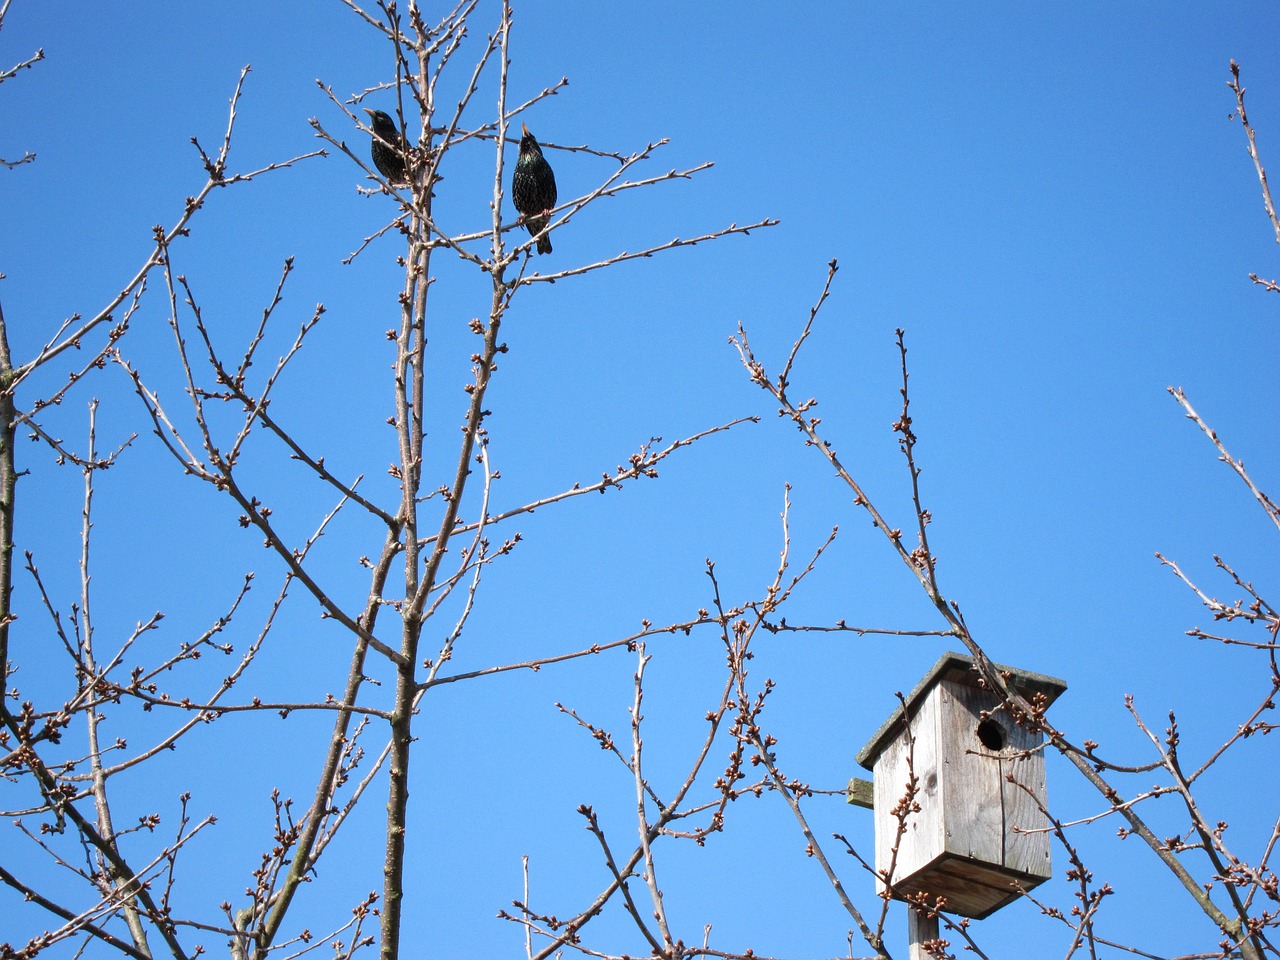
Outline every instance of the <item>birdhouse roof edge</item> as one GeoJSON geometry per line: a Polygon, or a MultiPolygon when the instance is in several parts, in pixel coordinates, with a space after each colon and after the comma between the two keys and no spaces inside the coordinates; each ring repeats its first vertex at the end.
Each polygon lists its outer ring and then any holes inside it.
{"type": "MultiPolygon", "coordinates": [[[[920,700],[939,682],[949,676],[975,686],[977,679],[973,670],[974,657],[951,650],[943,654],[905,697],[906,709],[913,715],[920,700]]],[[[998,672],[1010,675],[1010,685],[1018,691],[1025,693],[1043,693],[1047,698],[1047,706],[1055,701],[1067,688],[1066,682],[1058,678],[1002,664],[992,663],[998,672]]],[[[857,763],[865,769],[873,770],[875,762],[890,740],[900,732],[904,707],[899,705],[880,726],[855,757],[857,763]]]]}

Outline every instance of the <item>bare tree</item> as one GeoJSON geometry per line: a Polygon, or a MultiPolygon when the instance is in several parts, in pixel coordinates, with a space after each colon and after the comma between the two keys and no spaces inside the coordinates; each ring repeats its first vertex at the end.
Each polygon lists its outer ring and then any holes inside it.
{"type": "MultiPolygon", "coordinates": [[[[757,357],[742,327],[734,342],[744,369],[841,481],[921,589],[939,624],[923,629],[789,622],[783,608],[822,561],[837,531],[794,559],[789,488],[782,503],[779,560],[757,596],[726,598],[715,563],[707,560],[707,604],[686,618],[522,659],[455,671],[486,571],[520,543],[513,521],[536,510],[654,477],[668,457],[754,417],[715,424],[674,442],[649,441],[599,478],[520,503],[498,506],[486,426],[507,316],[527,289],[774,224],[770,219],[718,228],[585,264],[544,267],[531,237],[506,217],[514,122],[566,83],[521,95],[508,86],[515,15],[505,0],[491,23],[477,0],[462,0],[444,15],[380,0],[374,8],[343,0],[359,28],[374,31],[388,50],[386,78],[348,96],[322,82],[326,115],[311,122],[325,148],[238,173],[229,158],[247,67],[236,83],[220,148],[195,147],[208,179],[168,228],[157,228],[147,258],[107,305],[64,322],[29,359],[12,358],[0,310],[0,698],[0,805],[8,820],[0,880],[51,927],[22,944],[0,943],[0,960],[32,957],[52,949],[186,960],[220,937],[238,959],[298,956],[323,947],[344,958],[375,945],[386,960],[417,952],[403,941],[406,865],[420,841],[409,793],[410,774],[431,750],[421,710],[440,689],[609,653],[634,656],[628,729],[618,733],[569,703],[558,707],[615,761],[633,797],[634,834],[622,842],[590,804],[577,810],[599,850],[605,880],[581,903],[551,909],[526,880],[524,896],[500,914],[523,933],[527,960],[568,952],[625,960],[629,949],[589,925],[607,912],[629,923],[629,942],[659,957],[757,958],[749,945],[712,946],[709,925],[687,931],[665,900],[663,851],[677,842],[702,846],[725,829],[734,802],[777,795],[849,922],[848,955],[887,957],[895,870],[878,872],[843,835],[833,844],[811,826],[812,803],[843,802],[842,789],[815,787],[786,764],[766,716],[776,684],[752,671],[758,637],[788,634],[937,637],[962,643],[1014,722],[1041,733],[1101,797],[1096,815],[1075,823],[1041,811],[1069,860],[1070,906],[1037,900],[1069,957],[1108,946],[1150,958],[1105,911],[1109,886],[1092,875],[1074,829],[1110,817],[1218,932],[1216,941],[1191,948],[1184,957],[1273,957],[1280,905],[1274,863],[1280,818],[1261,849],[1241,849],[1198,798],[1210,777],[1235,775],[1225,760],[1273,729],[1280,617],[1243,574],[1218,561],[1242,601],[1222,603],[1161,556],[1219,621],[1255,624],[1260,637],[1192,630],[1194,639],[1247,647],[1262,657],[1256,695],[1208,754],[1185,758],[1175,716],[1161,733],[1127,703],[1153,754],[1132,762],[1104,755],[1098,743],[1055,727],[1041,702],[1012,690],[940,582],[918,462],[904,333],[898,330],[902,404],[894,429],[904,458],[912,516],[896,526],[824,436],[815,399],[795,391],[796,364],[832,291],[836,262],[789,353],[776,368],[757,357]],[[174,267],[184,236],[221,188],[236,187],[324,154],[341,155],[372,184],[362,189],[394,211],[386,224],[354,246],[349,262],[381,242],[403,242],[389,387],[396,444],[393,499],[368,492],[362,478],[385,468],[373,459],[353,476],[326,463],[326,439],[304,440],[277,389],[308,352],[325,307],[306,314],[276,361],[265,363],[294,263],[288,259],[248,341],[228,345],[203,315],[197,283],[174,267]],[[164,620],[156,611],[125,636],[104,638],[94,625],[94,512],[100,475],[143,442],[135,435],[102,452],[91,383],[116,373],[128,378],[144,425],[180,475],[234,505],[240,527],[255,532],[273,559],[275,593],[256,622],[245,611],[255,575],[238,577],[225,611],[166,657],[143,642],[164,620]],[[252,880],[241,903],[209,896],[187,848],[215,822],[178,799],[177,826],[120,798],[121,775],[147,769],[189,734],[234,713],[254,723],[302,713],[333,721],[313,745],[315,776],[305,805],[272,791],[271,843],[245,868],[252,880]],[[646,772],[645,674],[663,637],[711,634],[724,653],[724,675],[706,705],[704,735],[687,745],[683,775],[665,787],[646,772]],[[23,546],[24,570],[39,603],[12,606],[22,486],[55,468],[79,471],[82,521],[74,597],[47,586],[34,549],[23,546]],[[269,645],[308,642],[278,625],[299,595],[310,599],[350,653],[337,695],[288,701],[264,696],[258,661],[269,645]],[[309,886],[344,824],[380,816],[368,798],[384,787],[380,890],[359,898],[319,936],[298,919],[309,886]],[[431,295],[442,261],[466,266],[481,307],[471,322],[470,379],[456,409],[433,409],[429,386],[442,361],[425,349],[436,324],[431,295]],[[447,223],[442,161],[480,143],[493,149],[488,219],[447,223]],[[389,182],[369,165],[361,107],[393,97],[407,183],[389,182]],[[358,596],[313,556],[339,516],[358,529],[367,579],[358,596]],[[131,355],[131,320],[158,297],[172,338],[171,365],[156,372],[131,355]],[[262,470],[297,470],[329,491],[329,507],[314,514],[267,502],[262,470]],[[64,440],[46,419],[68,399],[87,403],[84,447],[64,440]],[[58,659],[60,687],[27,689],[22,667],[37,658],[58,659]],[[427,444],[428,417],[451,418],[458,430],[448,448],[427,444]],[[1149,811],[1165,796],[1180,804],[1180,821],[1171,833],[1149,811]],[[50,364],[76,350],[88,358],[63,377],[50,364]],[[40,634],[10,631],[19,614],[43,622],[40,634]],[[40,443],[21,461],[14,444],[20,430],[40,443]],[[230,672],[211,667],[214,653],[233,657],[230,672]],[[156,382],[177,377],[181,399],[156,382]],[[873,873],[885,892],[869,896],[873,873]]],[[[586,154],[603,169],[593,186],[552,210],[545,234],[555,233],[600,199],[693,177],[709,163],[645,178],[634,171],[666,144],[660,140],[629,153],[553,142],[543,149],[586,154]]],[[[977,933],[939,898],[915,898],[915,910],[940,919],[944,932],[924,945],[930,956],[950,956],[953,941],[985,958],[977,933]]],[[[1276,525],[1280,512],[1177,389],[1171,392],[1276,525]]],[[[1271,221],[1280,234],[1234,63],[1232,85],[1271,221]]],[[[901,835],[920,808],[913,774],[892,814],[901,835]]],[[[0,75],[1,82],[40,59],[39,53],[0,75]]]]}
{"type": "MultiPolygon", "coordinates": [[[[514,244],[505,215],[512,121],[560,88],[565,80],[512,104],[507,86],[514,12],[504,2],[474,58],[466,40],[482,21],[477,0],[464,0],[442,16],[388,2],[367,9],[345,0],[351,14],[386,41],[388,77],[349,97],[322,84],[334,118],[368,143],[358,109],[372,93],[395,97],[397,124],[416,129],[416,145],[401,144],[408,183],[389,183],[322,121],[312,120],[316,135],[362,171],[395,204],[392,220],[356,248],[353,259],[384,235],[405,238],[391,389],[398,455],[390,470],[400,489],[395,503],[363,495],[360,478],[339,476],[291,430],[289,412],[274,405],[275,391],[326,314],[318,305],[265,376],[256,373],[294,264],[290,258],[249,342],[227,346],[205,321],[194,282],[174,268],[174,249],[213,194],[327,153],[321,149],[252,171],[234,172],[228,159],[248,67],[235,87],[222,146],[209,152],[193,139],[208,180],[170,228],[156,230],[150,256],[110,302],[90,315],[66,320],[34,358],[12,360],[0,327],[4,565],[0,567],[0,676],[7,678],[0,713],[7,811],[18,834],[45,852],[64,878],[47,887],[0,865],[0,880],[60,924],[22,946],[6,945],[0,955],[27,958],[63,941],[104,945],[130,957],[194,956],[193,937],[223,935],[235,957],[296,956],[319,944],[290,922],[290,910],[334,837],[383,774],[387,783],[383,889],[354,905],[352,916],[325,936],[344,957],[376,941],[384,958],[401,955],[404,865],[412,843],[408,782],[419,736],[414,719],[431,690],[624,648],[712,619],[645,628],[631,636],[462,673],[448,670],[477,599],[483,572],[519,541],[509,521],[535,510],[653,476],[668,456],[748,418],[714,426],[665,446],[652,440],[598,480],[500,509],[490,504],[495,470],[488,457],[487,394],[503,352],[502,323],[522,292],[633,260],[773,225],[769,218],[540,273],[528,238],[514,244]],[[143,621],[123,642],[104,644],[94,630],[91,552],[95,480],[137,437],[104,455],[96,443],[96,401],[90,403],[87,446],[79,450],[44,427],[42,414],[83,391],[82,383],[112,366],[128,376],[150,429],[180,472],[237,505],[240,526],[256,530],[282,570],[275,599],[232,670],[207,694],[192,667],[209,652],[231,653],[241,605],[255,578],[245,575],[229,607],[211,627],[159,662],[133,666],[140,639],[161,624],[161,612],[143,621]],[[192,731],[231,713],[282,714],[329,712],[334,727],[319,750],[313,795],[301,812],[276,793],[274,845],[260,855],[245,905],[203,903],[191,914],[174,907],[180,891],[200,881],[179,868],[187,844],[215,820],[211,815],[193,823],[184,810],[176,834],[158,847],[146,842],[161,818],[124,814],[112,788],[118,776],[156,758],[192,731]],[[65,666],[65,689],[54,703],[38,703],[22,691],[20,667],[36,650],[10,646],[15,516],[24,472],[13,445],[18,430],[28,431],[84,477],[80,593],[70,607],[45,586],[32,551],[24,554],[65,666]],[[470,264],[486,290],[487,309],[469,325],[476,338],[456,449],[445,455],[426,447],[433,257],[470,264]],[[351,656],[341,695],[318,701],[270,702],[250,692],[252,669],[292,591],[299,589],[349,636],[351,656]],[[493,146],[489,221],[455,225],[438,222],[435,204],[444,157],[476,141],[493,146]],[[300,539],[255,487],[264,447],[285,466],[298,465],[332,490],[332,508],[312,520],[312,533],[300,539]],[[127,334],[150,284],[164,300],[183,400],[174,404],[130,356],[127,334]],[[364,601],[352,604],[309,559],[336,516],[356,512],[371,542],[363,562],[370,575],[364,601]],[[128,705],[171,715],[169,731],[142,749],[102,739],[100,725],[128,705]],[[89,360],[63,382],[51,373],[50,361],[89,344],[89,360]],[[424,625],[445,617],[449,624],[440,645],[425,649],[424,625]],[[440,102],[441,81],[458,75],[465,91],[456,102],[440,102]]],[[[628,154],[547,143],[545,149],[589,153],[607,168],[593,188],[556,206],[546,232],[556,232],[601,198],[692,177],[710,164],[635,179],[633,169],[662,149],[661,140],[628,154]]]]}

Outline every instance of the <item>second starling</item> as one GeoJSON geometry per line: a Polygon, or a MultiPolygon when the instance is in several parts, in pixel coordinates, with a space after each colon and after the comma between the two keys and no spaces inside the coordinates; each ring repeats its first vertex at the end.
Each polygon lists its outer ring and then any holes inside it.
{"type": "Polygon", "coordinates": [[[393,186],[401,186],[408,185],[409,179],[406,173],[405,159],[409,149],[407,142],[390,116],[382,111],[363,108],[370,115],[373,133],[371,154],[376,168],[383,177],[393,186]]]}
{"type": "MultiPolygon", "coordinates": [[[[550,212],[557,204],[557,189],[553,170],[543,155],[537,140],[522,123],[523,136],[520,142],[519,155],[512,178],[512,196],[513,202],[530,234],[535,236],[546,227],[550,219],[550,212]]],[[[548,254],[552,252],[552,246],[549,236],[544,234],[537,241],[538,254],[548,254]]]]}

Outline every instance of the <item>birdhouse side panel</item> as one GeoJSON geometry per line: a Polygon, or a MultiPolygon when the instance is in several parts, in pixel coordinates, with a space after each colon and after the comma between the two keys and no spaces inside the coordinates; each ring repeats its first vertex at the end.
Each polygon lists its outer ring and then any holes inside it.
{"type": "Polygon", "coordinates": [[[946,852],[987,864],[1004,865],[1004,824],[1002,759],[983,744],[978,733],[983,711],[990,711],[1000,702],[990,691],[944,679],[938,686],[941,716],[939,765],[943,772],[942,797],[946,852]]]}
{"type": "Polygon", "coordinates": [[[911,737],[907,738],[905,730],[889,743],[877,759],[874,767],[876,862],[878,878],[891,869],[894,881],[899,882],[927,865],[943,851],[942,823],[937,750],[938,716],[936,698],[930,697],[918,704],[910,723],[911,737]],[[917,780],[915,799],[921,810],[909,815],[899,839],[899,820],[891,814],[907,796],[909,778],[913,772],[917,780]],[[893,848],[896,844],[898,848],[895,860],[893,848]]]}
{"type": "Polygon", "coordinates": [[[1045,758],[1042,750],[1043,736],[1016,726],[1011,732],[1009,750],[1014,755],[1006,764],[1008,776],[1002,784],[1008,829],[1006,840],[1005,864],[1009,869],[1045,880],[1051,876],[1050,837],[1047,818],[1042,809],[1046,803],[1045,758]]]}

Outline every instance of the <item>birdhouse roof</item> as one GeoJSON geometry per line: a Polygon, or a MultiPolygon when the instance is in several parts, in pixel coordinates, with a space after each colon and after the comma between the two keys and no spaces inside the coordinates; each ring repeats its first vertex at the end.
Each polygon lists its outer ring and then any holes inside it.
{"type": "MultiPolygon", "coordinates": [[[[971,656],[947,651],[905,697],[906,710],[913,716],[917,705],[941,680],[949,680],[975,687],[979,685],[979,677],[973,666],[975,661],[971,656]]],[[[998,672],[1008,677],[1007,683],[1015,691],[1026,697],[1042,694],[1047,698],[1047,707],[1068,687],[1061,679],[1000,664],[992,664],[998,672]]],[[[903,707],[899,706],[884,722],[857,755],[857,762],[866,769],[872,770],[876,760],[889,742],[902,734],[903,707]]]]}

